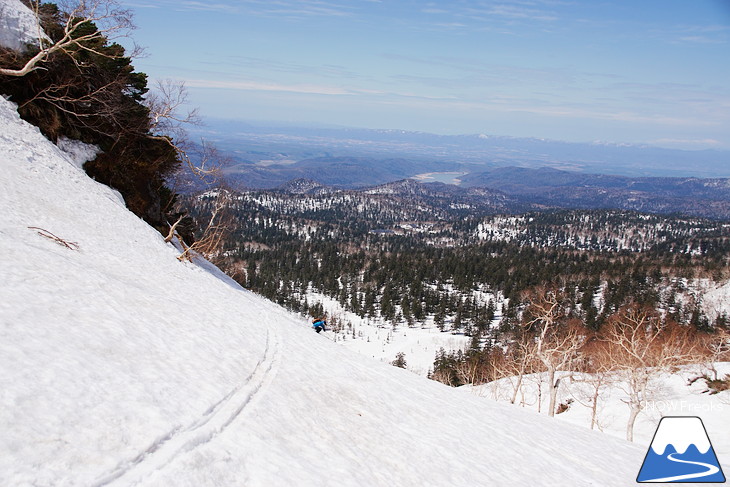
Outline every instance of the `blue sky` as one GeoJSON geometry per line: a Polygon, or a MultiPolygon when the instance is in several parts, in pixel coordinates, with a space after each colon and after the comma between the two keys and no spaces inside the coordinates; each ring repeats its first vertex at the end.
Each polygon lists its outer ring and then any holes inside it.
{"type": "Polygon", "coordinates": [[[692,149],[730,149],[730,0],[513,0],[491,1],[461,0],[433,2],[402,0],[251,0],[171,1],[122,0],[134,11],[137,28],[132,38],[147,49],[147,56],[136,60],[134,65],[152,78],[185,80],[192,104],[199,107],[203,116],[261,121],[309,122],[357,127],[402,129],[447,134],[481,133],[581,141],[631,142],[692,149]]]}

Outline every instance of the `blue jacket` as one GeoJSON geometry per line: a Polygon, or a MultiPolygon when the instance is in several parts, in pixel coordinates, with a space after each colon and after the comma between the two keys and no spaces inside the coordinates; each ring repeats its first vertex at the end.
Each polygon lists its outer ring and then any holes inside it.
{"type": "Polygon", "coordinates": [[[314,322],[313,322],[312,326],[313,328],[320,327],[325,327],[326,323],[326,321],[324,320],[318,320],[314,322]]]}

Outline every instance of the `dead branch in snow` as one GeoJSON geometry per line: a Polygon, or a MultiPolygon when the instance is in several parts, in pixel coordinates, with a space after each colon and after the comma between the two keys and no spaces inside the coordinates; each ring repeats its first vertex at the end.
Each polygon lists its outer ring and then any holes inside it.
{"type": "Polygon", "coordinates": [[[29,229],[37,230],[37,234],[41,236],[49,239],[71,250],[79,250],[80,248],[79,243],[69,241],[59,237],[47,230],[42,228],[33,226],[28,226],[29,229]]]}

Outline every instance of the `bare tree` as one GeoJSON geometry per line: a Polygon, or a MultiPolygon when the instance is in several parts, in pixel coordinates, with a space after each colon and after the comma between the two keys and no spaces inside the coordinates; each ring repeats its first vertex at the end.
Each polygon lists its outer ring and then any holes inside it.
{"type": "MultiPolygon", "coordinates": [[[[16,68],[10,67],[0,67],[0,75],[19,77],[25,76],[32,71],[41,67],[42,63],[55,53],[62,52],[74,58],[74,51],[79,50],[88,51],[101,56],[111,56],[107,51],[97,50],[93,47],[96,41],[107,39],[111,40],[127,36],[133,27],[131,10],[122,8],[116,0],[76,0],[57,2],[63,24],[63,28],[57,40],[53,41],[41,31],[40,26],[38,32],[38,39],[39,51],[21,66],[16,68]],[[86,29],[93,24],[96,29],[86,29]]],[[[41,0],[30,0],[31,9],[35,15],[39,26],[42,24],[41,0]]]]}
{"type": "Polygon", "coordinates": [[[177,154],[183,164],[193,176],[208,186],[212,186],[220,180],[222,168],[230,162],[215,146],[204,140],[197,145],[189,139],[186,127],[191,125],[196,126],[202,124],[197,108],[188,108],[188,93],[183,81],[166,79],[158,81],[150,92],[145,98],[145,105],[149,109],[151,122],[150,131],[152,138],[166,142],[177,154]]]}
{"type": "Polygon", "coordinates": [[[449,386],[453,387],[457,385],[454,380],[454,378],[450,371],[444,369],[440,369],[433,372],[430,379],[440,382],[449,386]]]}
{"type": "Polygon", "coordinates": [[[477,385],[487,381],[489,373],[487,369],[488,365],[480,362],[479,360],[471,359],[467,356],[466,358],[455,365],[455,372],[461,383],[466,384],[477,385]]]}
{"type": "Polygon", "coordinates": [[[703,366],[712,373],[712,379],[717,380],[719,379],[715,363],[730,360],[730,332],[726,329],[716,329],[715,333],[707,335],[702,339],[701,350],[703,366]]]}
{"type": "Polygon", "coordinates": [[[525,375],[533,372],[535,368],[535,342],[529,334],[518,332],[516,339],[510,344],[501,359],[491,362],[496,376],[504,378],[510,382],[511,389],[510,403],[515,404],[518,394],[522,393],[522,388],[525,375]]]}
{"type": "Polygon", "coordinates": [[[171,227],[165,241],[169,242],[176,238],[183,250],[178,259],[191,261],[194,252],[210,260],[217,256],[221,250],[225,239],[231,229],[231,216],[228,210],[231,204],[232,196],[230,192],[220,188],[210,206],[210,215],[202,228],[201,234],[191,245],[187,245],[176,230],[186,214],[181,215],[171,227]]]}
{"type": "Polygon", "coordinates": [[[590,429],[601,428],[598,418],[599,403],[601,394],[614,383],[613,362],[608,348],[605,343],[597,340],[590,340],[584,346],[582,352],[584,358],[581,369],[577,374],[571,376],[571,381],[587,387],[580,387],[571,394],[579,403],[591,409],[591,418],[590,429]]]}
{"type": "Polygon", "coordinates": [[[158,81],[145,99],[145,105],[149,108],[151,124],[150,129],[152,137],[165,141],[177,152],[180,159],[195,176],[209,183],[219,178],[221,168],[227,161],[214,146],[203,140],[197,146],[189,140],[185,126],[202,124],[197,108],[187,108],[188,94],[184,82],[168,79],[158,81]]]}
{"type": "Polygon", "coordinates": [[[528,295],[529,303],[523,316],[522,327],[528,330],[533,330],[536,335],[535,357],[540,361],[547,375],[549,398],[549,407],[548,414],[554,417],[560,380],[557,376],[558,371],[567,368],[576,357],[583,340],[576,322],[568,323],[563,310],[559,293],[554,290],[539,288],[528,295]]]}
{"type": "Polygon", "coordinates": [[[610,317],[601,338],[605,345],[617,377],[623,384],[623,388],[628,397],[624,401],[630,410],[626,431],[626,439],[633,442],[633,430],[636,419],[652,396],[652,385],[657,376],[675,366],[686,363],[696,357],[696,343],[689,328],[680,326],[673,322],[663,323],[654,310],[633,304],[624,307],[610,317]]]}

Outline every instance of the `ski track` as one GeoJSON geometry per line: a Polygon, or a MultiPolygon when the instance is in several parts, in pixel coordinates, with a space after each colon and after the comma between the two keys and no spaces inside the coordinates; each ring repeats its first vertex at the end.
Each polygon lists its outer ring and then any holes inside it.
{"type": "Polygon", "coordinates": [[[119,464],[116,469],[90,484],[94,487],[108,486],[123,481],[124,485],[135,485],[144,480],[173,461],[179,456],[192,450],[210,441],[230,425],[265,388],[275,376],[281,361],[281,345],[276,331],[267,331],[266,347],[263,356],[246,379],[219,401],[211,405],[201,417],[184,428],[179,426],[153,442],[146,450],[132,459],[119,464]]]}
{"type": "Polygon", "coordinates": [[[675,476],[648,480],[644,482],[672,482],[682,480],[688,480],[695,479],[712,475],[720,471],[720,469],[713,465],[701,462],[683,460],[672,457],[677,453],[672,453],[666,457],[671,461],[679,463],[690,464],[704,467],[709,469],[707,471],[703,472],[675,476]]]}

